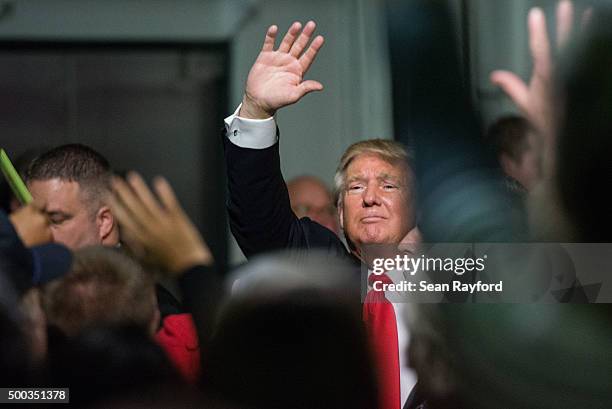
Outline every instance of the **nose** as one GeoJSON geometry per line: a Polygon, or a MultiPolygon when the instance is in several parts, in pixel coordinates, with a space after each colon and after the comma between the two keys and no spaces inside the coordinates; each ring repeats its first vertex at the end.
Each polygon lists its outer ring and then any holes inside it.
{"type": "Polygon", "coordinates": [[[377,188],[373,186],[369,186],[364,190],[363,197],[363,207],[370,207],[380,205],[380,196],[379,196],[377,188]]]}

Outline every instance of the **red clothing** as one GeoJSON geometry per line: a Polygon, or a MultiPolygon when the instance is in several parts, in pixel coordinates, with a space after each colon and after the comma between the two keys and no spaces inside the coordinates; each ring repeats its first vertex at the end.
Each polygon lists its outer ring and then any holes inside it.
{"type": "Polygon", "coordinates": [[[160,329],[155,336],[156,342],[163,348],[170,360],[185,380],[191,383],[195,383],[200,375],[200,355],[199,346],[196,329],[191,314],[184,313],[182,314],[174,314],[166,316],[160,329]]]}
{"type": "MultiPolygon", "coordinates": [[[[365,322],[367,332],[373,352],[379,383],[379,409],[401,409],[401,392],[398,338],[396,318],[393,306],[382,291],[371,290],[367,293],[363,308],[363,318],[365,322]]],[[[371,274],[369,280],[372,285],[375,280],[388,284],[392,282],[386,274],[378,276],[371,274]]]]}

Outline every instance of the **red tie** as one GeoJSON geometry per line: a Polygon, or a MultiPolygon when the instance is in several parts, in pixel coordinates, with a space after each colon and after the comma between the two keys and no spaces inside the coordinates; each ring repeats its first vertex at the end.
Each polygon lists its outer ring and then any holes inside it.
{"type": "MultiPolygon", "coordinates": [[[[373,350],[373,355],[379,379],[379,409],[400,409],[401,401],[398,337],[396,319],[393,305],[385,296],[384,291],[376,291],[372,289],[367,293],[363,307],[363,318],[366,324],[366,328],[373,350]]],[[[379,275],[370,274],[368,281],[372,286],[377,282],[388,284],[392,283],[391,279],[385,274],[379,275]]]]}

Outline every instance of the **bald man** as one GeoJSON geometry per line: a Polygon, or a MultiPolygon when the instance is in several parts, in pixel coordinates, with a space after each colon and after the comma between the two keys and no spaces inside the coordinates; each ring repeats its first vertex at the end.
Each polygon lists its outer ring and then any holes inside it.
{"type": "Polygon", "coordinates": [[[337,235],[339,234],[337,211],[335,207],[331,192],[321,180],[313,176],[306,175],[302,175],[288,181],[287,184],[292,209],[298,218],[307,217],[332,231],[337,235]]]}

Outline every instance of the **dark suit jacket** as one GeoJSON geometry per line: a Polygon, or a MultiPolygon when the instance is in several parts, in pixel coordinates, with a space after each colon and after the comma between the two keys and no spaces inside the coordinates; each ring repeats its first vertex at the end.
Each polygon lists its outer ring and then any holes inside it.
{"type": "MultiPolygon", "coordinates": [[[[319,248],[326,249],[329,253],[349,260],[359,267],[359,260],[348,252],[344,245],[333,232],[308,218],[298,219],[291,209],[288,192],[280,168],[279,143],[264,149],[242,148],[229,141],[224,130],[223,137],[229,191],[228,208],[231,231],[247,258],[260,253],[282,249],[305,250],[319,248]]],[[[417,407],[418,403],[413,399],[405,408],[417,407]]]]}
{"type": "Polygon", "coordinates": [[[281,173],[278,143],[268,148],[262,149],[242,148],[232,143],[226,136],[224,131],[223,140],[227,170],[229,197],[227,202],[231,230],[239,245],[247,258],[260,253],[283,249],[306,250],[314,248],[323,248],[334,254],[344,258],[348,257],[352,258],[339,238],[331,231],[308,218],[298,219],[291,209],[288,192],[281,173]]]}

